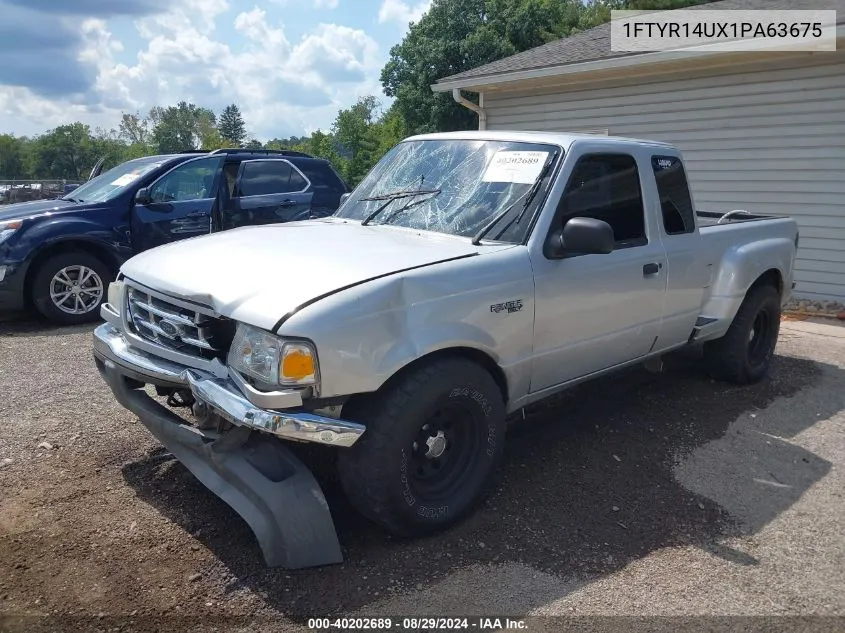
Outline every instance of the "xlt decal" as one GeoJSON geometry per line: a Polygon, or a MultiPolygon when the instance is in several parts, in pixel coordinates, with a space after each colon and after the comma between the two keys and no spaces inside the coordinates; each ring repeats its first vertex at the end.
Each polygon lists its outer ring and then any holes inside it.
{"type": "Polygon", "coordinates": [[[516,300],[514,300],[502,303],[494,304],[490,306],[490,311],[493,313],[499,313],[504,311],[511,313],[520,311],[523,307],[523,302],[520,298],[516,300]]]}

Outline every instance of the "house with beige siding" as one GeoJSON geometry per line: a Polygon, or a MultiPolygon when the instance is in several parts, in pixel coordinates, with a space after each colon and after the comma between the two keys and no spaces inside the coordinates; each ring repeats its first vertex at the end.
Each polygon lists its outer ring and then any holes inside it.
{"type": "MultiPolygon", "coordinates": [[[[845,0],[819,0],[810,8],[837,8],[837,51],[713,52],[672,51],[629,53],[611,52],[609,24],[440,80],[431,89],[451,92],[456,100],[479,114],[479,129],[509,130],[574,131],[651,139],[673,143],[682,150],[698,209],[719,212],[737,209],[794,216],[800,227],[800,245],[796,263],[797,297],[845,300],[845,0]],[[475,93],[477,98],[469,101],[467,93],[475,93]]],[[[728,0],[705,6],[710,9],[807,9],[797,0],[728,0]]]]}

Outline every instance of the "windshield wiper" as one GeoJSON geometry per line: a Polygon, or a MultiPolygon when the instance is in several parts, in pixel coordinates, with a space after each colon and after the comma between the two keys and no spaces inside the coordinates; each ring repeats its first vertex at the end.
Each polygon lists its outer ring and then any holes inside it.
{"type": "MultiPolygon", "coordinates": [[[[474,245],[479,245],[482,238],[499,222],[523,199],[525,199],[522,209],[515,219],[519,222],[539,190],[542,182],[554,161],[558,153],[554,151],[543,167],[540,173],[529,190],[505,209],[498,214],[477,233],[470,242],[474,245]]],[[[499,234],[500,237],[504,232],[512,223],[511,221],[499,234]]]]}
{"type": "Polygon", "coordinates": [[[63,197],[62,200],[71,201],[71,202],[80,203],[85,202],[81,199],[79,199],[71,197],[63,197]]]}
{"type": "Polygon", "coordinates": [[[361,223],[362,226],[366,225],[379,214],[392,202],[398,199],[427,194],[438,194],[442,191],[439,189],[430,189],[426,190],[420,189],[414,190],[402,190],[376,196],[368,197],[359,199],[359,201],[378,201],[385,200],[386,202],[381,205],[366,217],[361,223]]]}

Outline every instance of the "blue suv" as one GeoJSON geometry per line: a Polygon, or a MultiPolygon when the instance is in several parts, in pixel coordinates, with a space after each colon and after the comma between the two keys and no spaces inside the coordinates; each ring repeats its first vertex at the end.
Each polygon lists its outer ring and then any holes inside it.
{"type": "Polygon", "coordinates": [[[332,215],[349,189],[328,161],[299,152],[239,149],[151,156],[125,162],[93,178],[61,198],[0,206],[0,311],[16,311],[32,307],[57,324],[80,323],[97,319],[109,284],[124,261],[135,254],[166,243],[241,226],[291,221],[332,215]]]}

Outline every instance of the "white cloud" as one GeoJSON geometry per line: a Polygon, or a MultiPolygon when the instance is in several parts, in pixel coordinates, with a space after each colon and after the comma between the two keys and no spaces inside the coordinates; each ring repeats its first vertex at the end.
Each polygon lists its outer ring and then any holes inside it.
{"type": "Polygon", "coordinates": [[[122,64],[116,57],[123,47],[103,20],[87,20],[80,27],[85,45],[78,59],[96,70],[96,81],[91,98],[96,106],[39,98],[26,88],[0,87],[0,120],[23,121],[29,129],[1,130],[21,132],[41,131],[75,120],[104,127],[116,127],[122,111],[146,111],[154,105],[170,105],[184,100],[219,111],[231,102],[239,104],[249,130],[262,139],[328,128],[340,107],[346,107],[359,96],[381,92],[377,74],[382,62],[377,42],[362,30],[322,22],[291,43],[282,25],[273,23],[259,7],[236,14],[228,12],[228,0],[174,0],[168,13],[139,19],[135,24],[143,43],[133,61],[122,64]],[[221,40],[221,35],[235,30],[246,42],[236,45],[221,40]]]}
{"type": "Polygon", "coordinates": [[[402,0],[383,0],[379,12],[378,19],[380,23],[390,22],[392,21],[398,23],[403,29],[407,27],[410,22],[417,22],[427,12],[431,5],[432,0],[423,0],[413,5],[402,0]]]}

